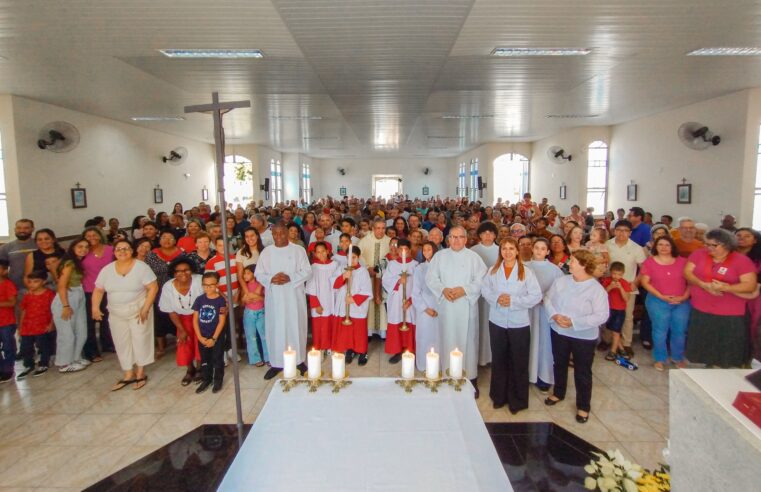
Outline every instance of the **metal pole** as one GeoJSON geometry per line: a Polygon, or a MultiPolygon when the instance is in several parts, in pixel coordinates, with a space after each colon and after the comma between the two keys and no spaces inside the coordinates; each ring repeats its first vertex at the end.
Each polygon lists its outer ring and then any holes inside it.
{"type": "MultiPolygon", "coordinates": [[[[236,405],[237,425],[239,446],[243,444],[243,424],[238,359],[236,328],[234,308],[232,282],[230,274],[231,268],[229,253],[229,239],[226,225],[226,218],[227,212],[224,191],[224,134],[222,124],[222,113],[221,109],[214,109],[213,114],[216,157],[216,170],[218,199],[222,212],[222,236],[225,250],[223,255],[225,267],[227,292],[229,333],[233,355],[232,359],[233,377],[236,405]]],[[[218,93],[214,92],[212,96],[214,106],[219,103],[218,93]]]]}

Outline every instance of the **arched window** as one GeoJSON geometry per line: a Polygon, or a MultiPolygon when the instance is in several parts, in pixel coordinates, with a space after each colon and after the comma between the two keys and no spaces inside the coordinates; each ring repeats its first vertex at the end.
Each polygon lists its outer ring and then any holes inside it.
{"type": "Polygon", "coordinates": [[[254,197],[253,166],[253,162],[244,156],[236,155],[229,155],[225,157],[225,172],[224,181],[226,202],[233,204],[233,209],[239,205],[245,208],[254,197]]]}
{"type": "Polygon", "coordinates": [[[311,167],[309,163],[302,163],[301,182],[301,200],[308,204],[311,202],[312,191],[311,180],[310,166],[311,167]]]}
{"type": "Polygon", "coordinates": [[[478,198],[478,194],[479,190],[478,186],[479,168],[479,162],[477,158],[475,158],[470,160],[470,173],[469,194],[468,196],[470,201],[476,201],[478,198]]]}
{"type": "Polygon", "coordinates": [[[589,145],[588,150],[587,189],[586,207],[593,207],[596,214],[604,214],[606,210],[607,180],[608,152],[608,146],[605,142],[599,141],[594,141],[589,145]]]}
{"type": "Polygon", "coordinates": [[[271,168],[270,191],[272,199],[272,203],[274,204],[282,202],[283,198],[283,174],[281,162],[279,160],[271,159],[271,168]]]}
{"type": "Polygon", "coordinates": [[[502,202],[517,203],[522,199],[524,193],[528,192],[529,184],[529,160],[525,156],[515,153],[508,153],[500,156],[494,161],[493,168],[494,174],[493,179],[494,199],[502,198],[502,202]]]}
{"type": "Polygon", "coordinates": [[[458,169],[458,177],[457,196],[462,197],[466,196],[467,191],[466,172],[466,166],[465,162],[460,162],[458,169]]]}

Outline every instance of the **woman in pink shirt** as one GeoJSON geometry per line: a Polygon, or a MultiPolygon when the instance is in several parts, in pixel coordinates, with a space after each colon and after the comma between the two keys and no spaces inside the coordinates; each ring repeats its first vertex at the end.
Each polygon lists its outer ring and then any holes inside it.
{"type": "Polygon", "coordinates": [[[757,277],[755,267],[750,259],[736,251],[737,241],[733,234],[723,229],[713,229],[705,235],[705,248],[693,252],[688,259],[685,271],[685,276],[690,286],[691,301],[693,309],[690,317],[686,356],[692,362],[703,363],[708,366],[733,367],[741,367],[749,361],[749,344],[745,318],[746,300],[757,296],[757,277]]]}
{"type": "Polygon", "coordinates": [[[667,339],[671,350],[671,360],[679,367],[685,367],[684,350],[690,313],[689,292],[684,274],[687,260],[679,256],[676,246],[672,238],[668,235],[657,238],[652,246],[651,255],[642,265],[640,275],[640,283],[647,293],[645,305],[652,323],[653,353],[655,370],[662,371],[668,360],[667,339]]]}
{"type": "Polygon", "coordinates": [[[105,293],[100,305],[100,311],[104,314],[100,322],[100,348],[96,335],[96,323],[92,315],[92,295],[95,288],[95,281],[102,268],[114,261],[113,247],[106,244],[106,239],[99,227],[87,227],[82,234],[89,244],[89,252],[81,262],[83,270],[82,286],[85,294],[85,303],[87,314],[87,339],[84,346],[84,358],[92,362],[102,362],[101,352],[115,352],[108,321],[107,300],[105,293]]]}

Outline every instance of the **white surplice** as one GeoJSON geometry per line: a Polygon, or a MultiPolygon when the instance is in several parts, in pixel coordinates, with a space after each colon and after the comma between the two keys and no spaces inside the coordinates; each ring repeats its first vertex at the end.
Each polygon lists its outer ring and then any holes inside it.
{"type": "MultiPolygon", "coordinates": [[[[529,360],[529,379],[530,383],[536,383],[538,379],[548,384],[554,384],[553,359],[551,340],[551,330],[547,313],[542,302],[533,307],[530,313],[531,327],[531,340],[529,360]]],[[[524,264],[533,271],[539,283],[543,295],[547,294],[553,282],[564,275],[561,269],[551,262],[546,260],[542,261],[533,260],[524,264]]]]}
{"type": "Polygon", "coordinates": [[[441,353],[439,316],[433,317],[426,313],[425,309],[439,310],[437,297],[429,288],[425,280],[430,264],[425,261],[416,267],[413,275],[412,306],[415,312],[416,328],[416,366],[419,371],[424,371],[426,364],[425,354],[433,348],[436,353],[441,353]]]}
{"type": "Polygon", "coordinates": [[[478,309],[477,302],[480,296],[481,281],[487,270],[483,260],[474,252],[465,248],[457,252],[449,248],[436,253],[433,257],[426,276],[426,283],[437,298],[441,330],[441,351],[440,363],[442,372],[448,368],[450,351],[457,347],[463,353],[464,359],[463,367],[469,379],[477,378],[478,346],[478,309]],[[444,288],[464,287],[466,295],[452,302],[448,301],[443,295],[444,288]]]}
{"type": "MultiPolygon", "coordinates": [[[[489,327],[489,303],[482,297],[478,300],[479,308],[479,349],[478,364],[484,366],[491,363],[492,357],[490,344],[489,327]]],[[[479,255],[489,270],[496,262],[499,255],[499,247],[496,243],[488,247],[479,243],[470,249],[479,255]]]]}
{"type": "Polygon", "coordinates": [[[303,247],[290,243],[284,247],[270,246],[265,247],[258,260],[255,276],[265,289],[265,335],[272,367],[283,368],[283,353],[289,346],[297,352],[297,363],[305,362],[306,354],[307,330],[307,307],[305,291],[305,283],[312,277],[312,270],[303,247]],[[272,277],[281,272],[289,276],[290,281],[282,285],[272,284],[272,277]]]}
{"type": "MultiPolygon", "coordinates": [[[[386,293],[387,319],[389,324],[400,324],[403,320],[403,291],[402,286],[397,284],[401,276],[402,271],[407,271],[408,275],[407,279],[406,294],[408,299],[410,298],[414,287],[414,272],[419,262],[408,258],[407,263],[403,266],[401,262],[401,257],[397,259],[389,262],[383,274],[382,281],[382,285],[386,293]]],[[[406,321],[415,325],[415,314],[413,308],[407,311],[406,321]]]]}
{"type": "Polygon", "coordinates": [[[305,290],[307,295],[316,297],[323,310],[323,314],[318,314],[316,308],[311,308],[310,316],[313,318],[324,317],[331,317],[334,313],[334,291],[331,280],[336,271],[342,270],[338,262],[334,261],[327,263],[313,263],[311,266],[312,272],[312,276],[306,283],[305,290]]]}
{"type": "MultiPolygon", "coordinates": [[[[351,304],[349,308],[349,313],[350,317],[359,318],[363,318],[367,317],[368,309],[372,302],[372,288],[371,279],[367,270],[368,269],[360,267],[352,271],[351,286],[351,295],[368,296],[365,300],[359,304],[351,304]]],[[[334,305],[333,309],[334,315],[343,318],[346,313],[346,302],[347,284],[345,283],[339,288],[334,290],[334,305]]],[[[336,269],[333,273],[330,282],[331,287],[334,287],[336,280],[344,273],[344,269],[336,269]]]]}

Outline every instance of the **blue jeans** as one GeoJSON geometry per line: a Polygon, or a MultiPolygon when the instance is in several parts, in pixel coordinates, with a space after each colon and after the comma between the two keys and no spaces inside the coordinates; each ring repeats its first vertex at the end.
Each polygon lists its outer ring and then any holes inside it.
{"type": "Polygon", "coordinates": [[[7,375],[13,374],[16,358],[17,346],[15,337],[16,325],[8,325],[0,327],[0,374],[7,375]]]}
{"type": "Polygon", "coordinates": [[[685,344],[691,306],[687,300],[675,306],[657,298],[653,295],[648,295],[644,302],[652,323],[653,357],[656,362],[666,363],[668,358],[667,339],[670,346],[672,360],[676,362],[684,361],[685,344]]]}
{"type": "Polygon", "coordinates": [[[264,309],[256,310],[245,308],[243,318],[243,323],[246,339],[249,364],[255,364],[264,361],[268,361],[269,359],[265,336],[264,309]],[[261,343],[263,355],[259,351],[257,344],[257,333],[261,343]]]}

